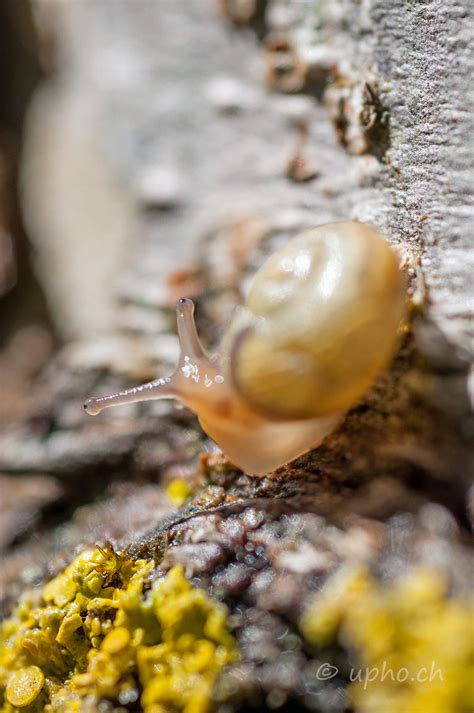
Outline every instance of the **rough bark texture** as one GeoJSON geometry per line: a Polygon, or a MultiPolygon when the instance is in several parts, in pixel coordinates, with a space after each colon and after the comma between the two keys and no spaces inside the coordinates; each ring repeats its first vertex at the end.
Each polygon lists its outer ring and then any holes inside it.
{"type": "Polygon", "coordinates": [[[74,549],[108,539],[121,546],[132,542],[134,555],[154,556],[164,569],[179,560],[192,577],[239,613],[235,629],[244,658],[216,698],[237,709],[239,700],[261,705],[285,672],[278,706],[296,699],[304,709],[345,710],[344,680],[308,693],[312,655],[280,647],[282,626],[298,636],[296,623],[311,592],[347,561],[364,553],[379,578],[394,578],[416,563],[436,562],[463,592],[467,586],[466,553],[455,538],[466,535],[472,430],[468,370],[473,354],[473,253],[471,245],[472,8],[468,2],[222,0],[217,7],[205,0],[45,1],[36,4],[41,53],[50,70],[30,105],[22,162],[22,195],[25,218],[36,255],[36,265],[57,329],[66,343],[35,383],[21,414],[0,437],[0,486],[20,515],[21,532],[6,519],[0,532],[4,553],[0,596],[6,609],[21,590],[63,567],[74,549]],[[410,291],[414,302],[413,325],[393,366],[321,447],[263,479],[240,473],[215,454],[191,415],[167,402],[107,412],[97,421],[82,413],[83,398],[170,372],[177,356],[173,305],[178,296],[194,297],[203,341],[216,345],[253,272],[271,251],[302,229],[346,217],[374,223],[412,259],[410,291]],[[177,476],[188,479],[197,493],[189,507],[175,514],[162,486],[177,476]],[[297,564],[285,560],[285,547],[298,551],[297,564]],[[349,533],[370,544],[351,547],[349,533]],[[257,654],[249,632],[250,623],[260,644],[257,654]]]}

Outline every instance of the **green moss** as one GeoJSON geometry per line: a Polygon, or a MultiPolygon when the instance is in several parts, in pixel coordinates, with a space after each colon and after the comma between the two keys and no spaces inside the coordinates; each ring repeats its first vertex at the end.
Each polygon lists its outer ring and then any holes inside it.
{"type": "Polygon", "coordinates": [[[123,704],[135,702],[139,697],[145,713],[162,713],[170,710],[188,713],[202,713],[210,708],[214,682],[223,667],[237,658],[235,641],[226,628],[226,608],[209,598],[203,590],[193,588],[177,566],[150,587],[150,576],[155,564],[142,560],[133,561],[117,554],[109,544],[104,550],[86,550],[36,595],[27,595],[0,628],[0,712],[7,713],[22,711],[26,713],[57,713],[61,711],[91,712],[100,700],[106,699],[123,704]]]}
{"type": "Polygon", "coordinates": [[[381,585],[365,570],[345,569],[330,580],[327,586],[315,599],[302,618],[301,629],[307,641],[320,650],[337,643],[357,656],[358,667],[352,671],[349,692],[354,709],[358,713],[378,713],[384,709],[394,713],[419,712],[442,713],[469,713],[474,707],[474,636],[472,608],[467,601],[448,597],[448,584],[440,572],[420,568],[393,585],[381,585]]]}

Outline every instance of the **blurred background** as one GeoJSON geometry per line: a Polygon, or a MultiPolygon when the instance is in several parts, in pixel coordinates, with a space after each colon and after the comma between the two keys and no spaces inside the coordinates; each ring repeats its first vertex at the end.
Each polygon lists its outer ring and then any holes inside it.
{"type": "Polygon", "coordinates": [[[33,266],[31,244],[26,232],[20,202],[19,187],[20,159],[27,107],[43,73],[39,57],[37,40],[30,4],[23,2],[2,4],[0,25],[2,54],[1,72],[0,149],[0,329],[1,348],[0,388],[2,395],[0,413],[0,420],[3,424],[20,414],[28,385],[50,354],[54,344],[55,332],[44,295],[33,266]]]}

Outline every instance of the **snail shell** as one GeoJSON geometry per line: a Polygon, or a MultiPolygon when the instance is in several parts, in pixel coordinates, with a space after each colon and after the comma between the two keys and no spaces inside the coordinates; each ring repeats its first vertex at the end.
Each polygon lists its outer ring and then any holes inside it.
{"type": "Polygon", "coordinates": [[[352,221],[319,226],[295,238],[269,258],[254,277],[244,306],[239,308],[224,338],[218,360],[208,358],[199,341],[193,319],[194,306],[190,300],[182,299],[177,304],[178,331],[181,347],[179,364],[171,377],[154,381],[114,395],[89,399],[84,406],[92,415],[111,405],[160,398],[175,398],[196,412],[203,428],[234,463],[251,473],[262,474],[273,470],[320,443],[337,425],[345,413],[363,395],[392,358],[397,345],[399,328],[404,312],[406,285],[397,255],[380,233],[371,226],[352,221]]]}

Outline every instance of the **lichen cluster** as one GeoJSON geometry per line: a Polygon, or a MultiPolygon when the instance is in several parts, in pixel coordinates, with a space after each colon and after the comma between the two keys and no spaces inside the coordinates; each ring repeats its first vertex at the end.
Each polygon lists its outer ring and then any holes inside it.
{"type": "Polygon", "coordinates": [[[170,482],[166,489],[166,492],[172,503],[176,507],[181,507],[193,493],[193,490],[189,482],[180,478],[176,478],[170,482]]]}
{"type": "Polygon", "coordinates": [[[422,712],[439,713],[470,713],[474,707],[474,622],[471,608],[466,600],[448,597],[448,581],[437,571],[419,568],[394,585],[381,585],[365,570],[346,570],[333,577],[308,608],[301,621],[301,630],[306,639],[321,651],[337,643],[353,655],[349,658],[356,664],[349,674],[351,681],[348,691],[356,713],[379,713],[386,710],[392,713],[422,712]]]}
{"type": "Polygon", "coordinates": [[[175,567],[161,578],[151,581],[154,563],[143,560],[134,561],[117,553],[108,545],[102,550],[85,550],[60,574],[44,586],[40,593],[26,595],[0,629],[0,712],[48,713],[94,711],[100,702],[109,701],[124,707],[139,701],[145,713],[185,712],[202,713],[209,709],[214,682],[223,667],[237,658],[235,643],[226,626],[226,608],[209,598],[203,590],[195,588],[186,580],[180,567],[175,567]]]}

